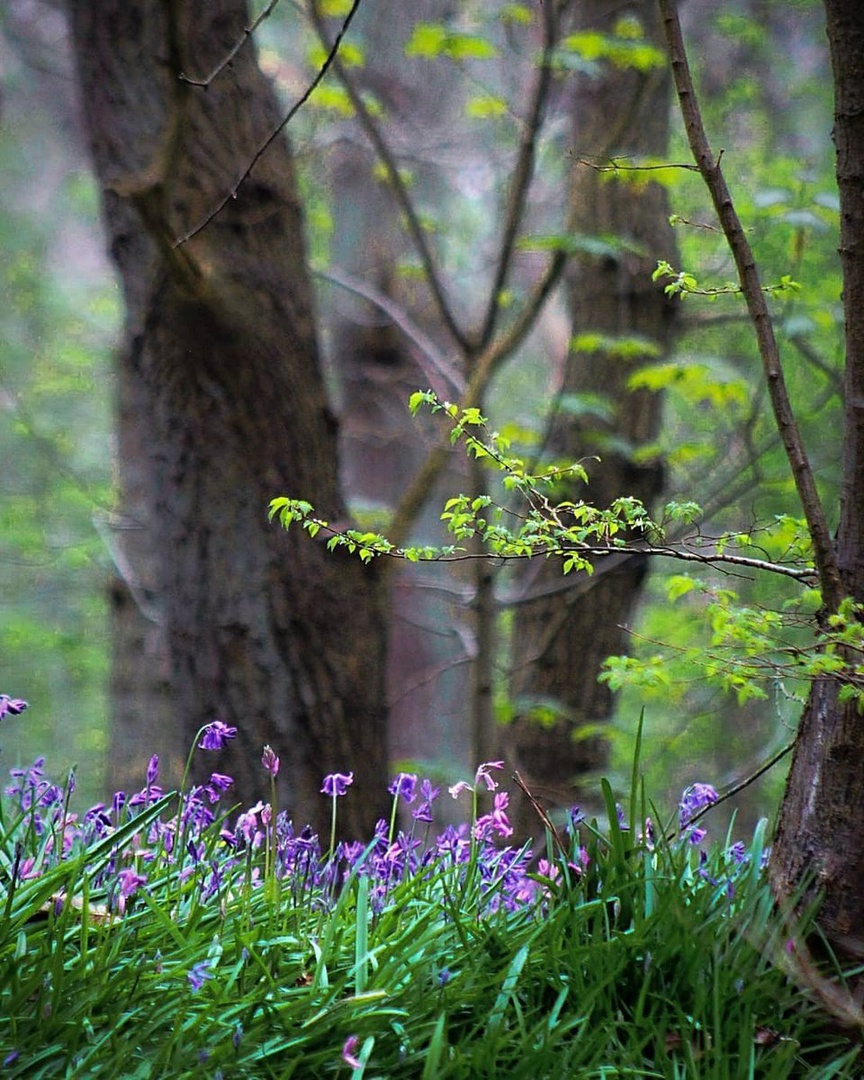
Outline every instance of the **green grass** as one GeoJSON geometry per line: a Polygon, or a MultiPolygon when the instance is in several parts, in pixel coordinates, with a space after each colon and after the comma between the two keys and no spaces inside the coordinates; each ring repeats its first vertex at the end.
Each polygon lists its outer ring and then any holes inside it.
{"type": "MultiPolygon", "coordinates": [[[[282,821],[277,836],[258,813],[259,844],[229,846],[225,821],[177,820],[178,802],[152,788],[136,807],[105,811],[101,823],[68,821],[64,795],[38,777],[4,804],[0,824],[0,1057],[3,1075],[33,1078],[277,1077],[562,1078],[660,1077],[699,1080],[861,1076],[863,1063],[854,1046],[833,1035],[818,1008],[783,970],[787,931],[775,920],[763,873],[764,824],[743,851],[722,843],[708,850],[653,828],[647,837],[620,825],[608,786],[609,826],[579,823],[557,847],[549,836],[545,862],[464,829],[412,851],[410,839],[384,830],[362,850],[340,847],[330,861],[282,821]],[[139,881],[121,898],[121,872],[135,870],[139,881]]],[[[628,819],[644,822],[643,800],[634,784],[628,819]]],[[[474,783],[479,810],[489,796],[474,783]]]]}

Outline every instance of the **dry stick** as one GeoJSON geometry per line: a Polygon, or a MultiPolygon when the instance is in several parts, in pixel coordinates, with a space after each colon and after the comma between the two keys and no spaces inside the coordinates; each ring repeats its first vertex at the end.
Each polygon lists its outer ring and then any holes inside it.
{"type": "MultiPolygon", "coordinates": [[[[232,199],[236,199],[240,187],[248,179],[257,163],[297,113],[306,103],[324,78],[335,59],[344,37],[360,5],[361,0],[353,0],[352,6],[345,19],[323,64],[312,81],[298,101],[294,104],[283,119],[256,151],[245,170],[227,194],[213,210],[194,227],[175,241],[173,247],[178,248],[185,244],[209,225],[232,199]]],[[[242,47],[245,37],[239,42],[242,47]]]]}
{"type": "Polygon", "coordinates": [[[719,162],[712,153],[704,128],[691,76],[675,0],[658,0],[666,34],[669,56],[681,110],[693,156],[712,199],[738,272],[739,279],[756,336],[775,419],[792,473],[813,543],[814,555],[824,604],[829,611],[836,611],[844,595],[836,556],[826,516],[819,497],[812,471],[789,399],[772,322],[752,251],[736,211],[719,162]]]}

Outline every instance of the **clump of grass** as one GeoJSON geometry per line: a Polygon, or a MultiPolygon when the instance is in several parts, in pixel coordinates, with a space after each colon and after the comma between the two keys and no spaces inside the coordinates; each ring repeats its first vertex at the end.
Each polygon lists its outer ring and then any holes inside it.
{"type": "MultiPolygon", "coordinates": [[[[764,824],[747,845],[730,841],[711,848],[686,822],[712,789],[690,790],[674,830],[652,826],[636,782],[625,814],[604,784],[609,824],[585,821],[574,811],[563,834],[549,834],[543,853],[505,844],[511,835],[497,763],[488,763],[450,792],[470,794],[470,822],[430,837],[432,806],[440,791],[404,772],[391,785],[395,811],[370,839],[328,845],[262,803],[229,818],[221,808],[229,779],[218,774],[176,796],[161,793],[154,759],[141,792],[74,816],[68,791],[49,782],[42,762],[14,774],[0,811],[0,1062],[6,1075],[26,1077],[463,1077],[622,1077],[719,1078],[861,1075],[858,1053],[820,1034],[823,1019],[777,962],[789,932],[775,918],[763,876],[764,824]],[[397,829],[397,804],[410,808],[412,828],[397,829]]],[[[351,775],[333,774],[322,784],[322,798],[350,798],[351,775]]],[[[200,734],[202,753],[231,737],[233,729],[211,725],[200,734]]],[[[261,765],[274,778],[279,760],[270,750],[261,765]]]]}

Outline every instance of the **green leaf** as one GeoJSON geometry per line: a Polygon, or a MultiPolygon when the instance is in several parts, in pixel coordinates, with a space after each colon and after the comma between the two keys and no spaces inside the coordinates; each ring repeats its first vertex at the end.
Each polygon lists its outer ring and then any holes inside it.
{"type": "Polygon", "coordinates": [[[498,51],[494,45],[486,39],[472,35],[450,31],[441,23],[420,22],[416,25],[404,49],[405,56],[428,59],[444,56],[454,61],[465,60],[481,60],[492,59],[498,55],[498,51]]]}
{"type": "Polygon", "coordinates": [[[504,99],[491,95],[478,95],[468,99],[465,106],[465,114],[469,117],[476,119],[487,119],[501,117],[507,113],[507,104],[504,99]]]}
{"type": "Polygon", "coordinates": [[[318,0],[318,7],[321,15],[328,17],[340,17],[348,14],[352,7],[352,0],[318,0]]]}

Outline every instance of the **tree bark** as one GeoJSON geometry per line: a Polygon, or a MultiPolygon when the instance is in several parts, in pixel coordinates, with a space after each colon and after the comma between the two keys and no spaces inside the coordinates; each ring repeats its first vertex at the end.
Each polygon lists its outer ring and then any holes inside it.
{"type": "MultiPolygon", "coordinates": [[[[347,832],[369,835],[387,788],[386,723],[383,701],[384,633],[374,572],[354,560],[335,557],[302,533],[286,535],[267,519],[268,501],[278,493],[307,498],[331,521],[346,517],[338,480],[336,433],[320,370],[300,211],[288,145],[277,139],[218,217],[183,246],[174,244],[219,205],[279,121],[275,98],[248,42],[204,89],[182,80],[208,76],[242,37],[249,18],[242,0],[69,0],[84,113],[99,181],[110,250],[120,273],[127,306],[126,336],[119,362],[119,500],[130,538],[127,581],[115,594],[128,631],[116,641],[115,670],[136,673],[135,711],[115,715],[116,745],[139,745],[142,760],[159,745],[174,753],[187,748],[201,726],[216,718],[239,728],[238,740],[221,756],[200,764],[233,774],[242,801],[266,794],[260,751],[269,742],[282,760],[280,799],[299,821],[323,827],[329,810],[319,790],[324,773],[355,771],[355,787],[344,803],[342,823],[347,832]],[[154,656],[130,659],[131,622],[147,617],[154,656]]],[[[139,759],[114,760],[114,775],[125,785],[141,784],[139,759]]]]}
{"type": "MultiPolygon", "coordinates": [[[[864,958],[864,847],[860,841],[864,819],[864,724],[856,702],[840,700],[841,679],[823,678],[813,684],[801,721],[771,854],[770,873],[775,892],[782,897],[798,896],[804,884],[808,895],[824,895],[818,921],[835,949],[848,956],[864,958]]],[[[864,185],[864,8],[855,0],[825,0],[835,91],[835,139],[840,200],[840,239],[846,343],[844,441],[839,528],[835,539],[842,591],[859,603],[864,602],[864,201],[861,196],[864,185]]]]}
{"type": "MultiPolygon", "coordinates": [[[[601,77],[576,79],[572,103],[575,166],[570,196],[576,233],[592,237],[615,236],[630,246],[611,256],[574,258],[566,280],[574,333],[609,338],[644,338],[664,355],[674,335],[675,309],[651,275],[658,259],[676,260],[665,191],[642,174],[623,173],[619,179],[599,170],[615,155],[625,162],[667,153],[670,82],[663,71],[638,72],[610,67],[601,77]]],[[[595,577],[568,583],[561,579],[560,565],[538,560],[523,580],[524,600],[515,617],[512,693],[521,712],[503,734],[507,755],[533,791],[564,806],[580,797],[578,778],[605,765],[609,750],[601,729],[613,712],[612,693],[597,679],[605,658],[627,650],[625,626],[637,602],[647,567],[642,559],[632,557],[598,565],[595,577]],[[551,704],[558,714],[553,723],[540,723],[530,715],[533,702],[551,704]]],[[[570,352],[562,383],[563,401],[578,394],[605,404],[605,417],[557,412],[551,423],[547,449],[554,459],[575,461],[594,454],[601,460],[585,462],[591,482],[562,495],[605,507],[619,496],[634,495],[650,506],[663,489],[664,469],[660,460],[634,461],[634,452],[657,438],[663,402],[658,394],[627,389],[628,378],[651,357],[637,351],[625,359],[603,345],[589,351],[570,352]]],[[[610,33],[624,9],[608,0],[594,0],[580,6],[580,28],[610,33]]],[[[649,40],[659,41],[659,25],[652,1],[627,4],[627,12],[637,15],[649,40]]],[[[532,809],[522,801],[519,822],[529,832],[538,826],[532,809]]]]}

